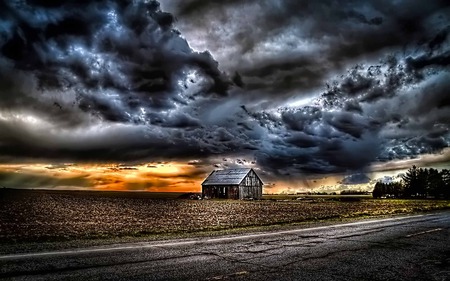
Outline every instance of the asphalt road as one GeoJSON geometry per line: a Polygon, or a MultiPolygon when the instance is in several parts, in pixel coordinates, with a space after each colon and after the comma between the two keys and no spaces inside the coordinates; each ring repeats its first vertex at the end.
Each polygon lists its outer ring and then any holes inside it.
{"type": "Polygon", "coordinates": [[[417,280],[450,280],[450,211],[435,213],[366,221],[303,229],[215,238],[129,244],[55,252],[49,252],[0,256],[0,278],[16,280],[241,280],[417,280]]]}

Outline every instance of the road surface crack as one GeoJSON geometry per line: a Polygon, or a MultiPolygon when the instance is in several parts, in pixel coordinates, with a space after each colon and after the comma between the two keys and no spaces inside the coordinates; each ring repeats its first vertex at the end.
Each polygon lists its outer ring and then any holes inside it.
{"type": "Polygon", "coordinates": [[[8,278],[21,276],[34,275],[41,275],[59,273],[80,270],[92,269],[126,265],[154,262],[161,261],[165,261],[177,259],[190,258],[195,257],[200,255],[198,254],[189,254],[191,255],[176,256],[163,258],[149,259],[143,259],[130,261],[118,262],[108,262],[100,264],[91,265],[83,264],[78,261],[76,265],[72,265],[65,267],[58,267],[52,264],[47,264],[44,268],[32,270],[20,270],[0,273],[0,278],[8,278]]]}

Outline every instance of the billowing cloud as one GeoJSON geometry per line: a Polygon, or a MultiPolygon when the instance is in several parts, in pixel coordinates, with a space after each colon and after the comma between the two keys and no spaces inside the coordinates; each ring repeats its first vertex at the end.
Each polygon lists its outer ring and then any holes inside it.
{"type": "Polygon", "coordinates": [[[426,42],[430,48],[440,48],[447,39],[447,33],[449,4],[444,1],[436,1],[429,3],[418,0],[412,1],[323,1],[317,2],[290,0],[278,1],[266,0],[230,1],[211,3],[196,0],[180,1],[162,1],[163,6],[177,15],[179,28],[192,39],[192,45],[200,49],[209,49],[221,63],[222,68],[238,70],[247,86],[247,94],[270,94],[271,99],[291,97],[301,95],[310,95],[312,90],[323,87],[325,79],[344,71],[350,63],[358,63],[362,60],[378,60],[383,53],[396,52],[403,52],[407,46],[414,50],[417,43],[426,42]]]}
{"type": "Polygon", "coordinates": [[[353,185],[369,183],[371,179],[365,174],[360,173],[358,174],[354,174],[344,177],[340,183],[346,185],[353,185]]]}
{"type": "MultiPolygon", "coordinates": [[[[428,3],[421,1],[259,1],[161,1],[162,10],[158,1],[124,1],[106,0],[83,4],[77,1],[0,1],[0,162],[68,162],[137,163],[165,161],[182,161],[200,169],[238,165],[254,166],[271,181],[282,177],[295,178],[306,174],[365,173],[373,164],[416,157],[423,154],[438,153],[449,146],[450,102],[448,97],[450,52],[450,6],[445,0],[428,3]]],[[[143,187],[136,182],[130,189],[143,187]]]]}

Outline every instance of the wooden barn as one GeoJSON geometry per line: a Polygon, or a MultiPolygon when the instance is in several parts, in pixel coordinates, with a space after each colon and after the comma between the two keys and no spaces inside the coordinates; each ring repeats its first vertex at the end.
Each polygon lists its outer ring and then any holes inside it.
{"type": "Polygon", "coordinates": [[[214,170],[202,183],[202,196],[209,198],[239,199],[244,199],[248,198],[257,199],[261,199],[262,195],[262,189],[263,183],[254,170],[250,168],[241,168],[237,169],[214,170]]]}

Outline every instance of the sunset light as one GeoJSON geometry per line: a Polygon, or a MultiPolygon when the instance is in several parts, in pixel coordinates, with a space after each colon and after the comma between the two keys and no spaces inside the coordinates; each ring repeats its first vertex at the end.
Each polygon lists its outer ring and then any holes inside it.
{"type": "Polygon", "coordinates": [[[39,164],[6,164],[0,165],[0,174],[3,186],[19,188],[26,188],[41,189],[45,188],[58,189],[80,189],[138,191],[169,192],[187,192],[198,191],[203,175],[199,175],[191,165],[167,162],[163,164],[153,163],[149,163],[136,165],[108,164],[101,165],[97,164],[74,164],[70,163],[66,164],[51,165],[39,164]]]}
{"type": "Polygon", "coordinates": [[[0,279],[17,280],[325,280],[450,280],[450,0],[265,0],[225,1],[179,0],[0,0],[0,279]]]}

